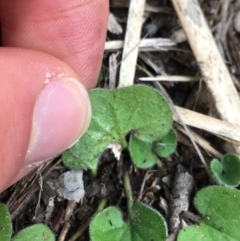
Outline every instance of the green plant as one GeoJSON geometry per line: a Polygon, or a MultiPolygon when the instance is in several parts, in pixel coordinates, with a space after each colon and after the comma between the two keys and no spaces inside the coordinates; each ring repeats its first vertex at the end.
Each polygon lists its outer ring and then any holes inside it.
{"type": "Polygon", "coordinates": [[[158,157],[166,157],[170,155],[176,149],[177,141],[176,134],[175,132],[172,128],[167,135],[163,137],[161,141],[156,141],[152,143],[150,142],[145,142],[140,140],[133,135],[131,136],[129,144],[129,148],[130,154],[136,166],[140,168],[148,168],[152,166],[158,161],[158,157]]]}
{"type": "MultiPolygon", "coordinates": [[[[172,128],[172,122],[173,118],[170,108],[164,98],[155,90],[145,86],[132,86],[116,90],[94,90],[90,92],[93,115],[90,126],[87,132],[77,144],[63,154],[63,160],[66,166],[75,169],[80,169],[84,168],[92,170],[93,174],[96,175],[99,159],[106,148],[113,148],[115,156],[119,157],[122,149],[128,150],[134,164],[140,168],[148,168],[159,162],[159,157],[166,157],[172,153],[176,148],[177,142],[176,134],[172,128]]],[[[134,203],[131,191],[128,170],[124,174],[124,186],[126,194],[128,206],[128,212],[123,215],[121,211],[116,207],[109,207],[100,212],[95,215],[90,224],[90,236],[92,241],[106,241],[110,240],[123,241],[143,241],[147,240],[158,241],[166,241],[167,228],[164,220],[160,213],[149,207],[141,203],[134,203]]],[[[240,192],[228,187],[209,187],[200,191],[195,198],[195,205],[203,216],[202,224],[198,227],[189,226],[181,230],[178,239],[179,241],[202,240],[206,241],[219,240],[240,240],[240,235],[237,229],[240,223],[239,219],[240,213],[238,206],[240,199],[240,192]],[[229,209],[225,208],[226,202],[231,204],[229,209]]],[[[240,162],[238,157],[233,154],[227,154],[223,158],[221,163],[217,160],[213,160],[210,167],[213,174],[213,178],[220,184],[236,186],[240,181],[240,162]]]]}
{"type": "Polygon", "coordinates": [[[234,187],[239,185],[240,181],[240,157],[234,154],[229,153],[225,155],[224,155],[221,161],[221,163],[219,160],[215,159],[211,162],[210,168],[212,173],[213,178],[216,182],[217,183],[223,185],[232,186],[234,187]]]}
{"type": "Polygon", "coordinates": [[[110,241],[114,240],[119,241],[144,241],[148,240],[155,241],[166,241],[167,230],[165,222],[162,216],[158,212],[144,204],[140,203],[133,203],[132,198],[132,194],[129,179],[128,172],[124,172],[124,184],[127,196],[128,204],[128,215],[126,223],[122,217],[121,213],[119,209],[115,207],[109,207],[101,212],[95,216],[90,225],[90,236],[92,241],[110,241]]]}
{"type": "Polygon", "coordinates": [[[178,237],[178,241],[213,241],[217,240],[219,241],[224,240],[233,241],[240,240],[240,234],[239,230],[240,222],[240,211],[239,207],[240,199],[240,192],[237,190],[229,187],[217,186],[212,186],[199,191],[195,198],[195,205],[203,217],[201,224],[197,227],[191,226],[186,227],[181,230],[178,237]]]}
{"type": "Polygon", "coordinates": [[[11,241],[9,240],[16,241],[54,241],[55,239],[54,235],[50,229],[46,226],[42,224],[39,224],[33,225],[22,230],[18,233],[11,239],[12,233],[12,225],[10,215],[5,205],[1,203],[0,204],[0,240],[3,241],[11,241]]]}
{"type": "Polygon", "coordinates": [[[141,203],[135,203],[132,208],[132,212],[133,218],[129,219],[125,223],[123,220],[122,215],[118,208],[114,207],[109,207],[104,210],[95,217],[91,223],[90,228],[90,235],[92,241],[113,241],[111,240],[120,241],[144,241],[149,240],[156,241],[165,241],[167,233],[165,222],[158,212],[151,208],[141,203]]]}
{"type": "Polygon", "coordinates": [[[132,159],[136,166],[143,168],[148,168],[157,162],[157,156],[166,156],[170,154],[175,150],[176,144],[176,135],[172,128],[172,124],[173,118],[171,110],[165,99],[161,96],[159,92],[146,86],[132,86],[116,90],[109,90],[97,89],[90,92],[90,96],[93,114],[90,126],[88,130],[78,143],[74,145],[71,149],[64,153],[62,157],[65,165],[73,169],[83,169],[81,168],[91,169],[96,175],[99,158],[106,148],[111,146],[119,151],[118,156],[122,149],[129,149],[132,159]],[[130,134],[130,144],[128,144],[125,137],[130,134]]]}
{"type": "MultiPolygon", "coordinates": [[[[65,165],[71,168],[76,169],[86,168],[92,170],[94,176],[97,172],[97,167],[100,158],[105,149],[111,147],[116,156],[119,157],[122,149],[128,150],[134,164],[140,168],[148,168],[159,162],[159,157],[165,157],[171,154],[175,150],[177,143],[176,133],[172,128],[173,116],[170,108],[168,104],[157,90],[144,86],[132,86],[116,90],[106,90],[98,89],[90,92],[90,96],[92,107],[92,118],[90,126],[85,135],[69,150],[64,153],[62,157],[65,165]]],[[[147,240],[158,241],[165,241],[167,233],[166,223],[160,213],[149,207],[141,203],[133,203],[129,178],[127,170],[124,174],[124,185],[127,196],[128,208],[127,219],[124,221],[120,210],[115,207],[109,207],[96,215],[93,219],[90,225],[90,235],[92,241],[106,241],[110,240],[123,241],[143,241],[147,240]]]]}

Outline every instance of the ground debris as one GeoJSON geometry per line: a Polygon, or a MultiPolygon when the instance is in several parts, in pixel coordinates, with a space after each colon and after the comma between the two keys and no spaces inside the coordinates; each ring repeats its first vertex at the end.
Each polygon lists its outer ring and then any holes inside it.
{"type": "Polygon", "coordinates": [[[188,211],[189,205],[189,201],[191,193],[192,193],[194,181],[193,178],[183,166],[179,165],[178,164],[174,180],[173,188],[171,192],[170,210],[170,214],[169,225],[170,233],[173,233],[178,232],[182,225],[181,219],[181,215],[183,211],[188,211]]]}

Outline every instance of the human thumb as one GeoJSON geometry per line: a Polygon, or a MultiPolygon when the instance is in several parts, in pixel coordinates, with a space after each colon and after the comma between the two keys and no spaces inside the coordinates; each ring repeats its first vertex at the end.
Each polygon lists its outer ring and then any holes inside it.
{"type": "Polygon", "coordinates": [[[51,159],[66,149],[78,140],[86,130],[90,122],[91,112],[90,104],[87,92],[81,83],[78,76],[73,70],[60,60],[47,54],[36,51],[16,48],[0,48],[0,64],[1,68],[0,75],[0,139],[0,192],[18,180],[29,172],[38,163],[51,159]]]}

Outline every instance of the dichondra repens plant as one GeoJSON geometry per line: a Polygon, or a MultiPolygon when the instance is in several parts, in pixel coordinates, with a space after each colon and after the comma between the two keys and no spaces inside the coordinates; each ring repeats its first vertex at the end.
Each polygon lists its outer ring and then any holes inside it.
{"type": "Polygon", "coordinates": [[[212,160],[210,167],[212,174],[213,179],[215,180],[217,184],[235,187],[239,185],[240,181],[240,157],[234,154],[228,153],[227,154],[223,156],[221,162],[216,159],[212,160]]]}
{"type": "Polygon", "coordinates": [[[3,241],[34,241],[54,241],[55,239],[53,232],[46,226],[42,224],[38,224],[30,226],[20,231],[11,239],[12,233],[12,224],[9,212],[4,204],[0,203],[0,240],[3,241]]]}
{"type": "Polygon", "coordinates": [[[240,234],[239,230],[240,220],[240,210],[239,206],[240,200],[240,191],[232,188],[220,186],[214,186],[205,188],[198,192],[194,200],[194,204],[202,215],[202,223],[198,226],[189,226],[181,230],[178,237],[178,241],[207,241],[224,240],[233,241],[240,240],[240,234]]]}
{"type": "MultiPolygon", "coordinates": [[[[96,175],[99,160],[104,150],[110,147],[117,149],[119,155],[122,149],[128,149],[133,162],[138,168],[148,168],[157,163],[160,157],[166,157],[172,153],[176,148],[177,140],[175,132],[172,128],[172,124],[173,118],[171,110],[168,104],[158,91],[145,86],[133,86],[115,90],[109,90],[97,89],[90,92],[90,96],[93,114],[90,126],[87,132],[76,145],[62,155],[65,165],[73,169],[90,169],[96,175]],[[129,137],[127,142],[126,136],[129,137]]],[[[129,178],[127,171],[124,174],[124,186],[126,193],[128,205],[128,215],[124,221],[121,211],[115,207],[109,207],[97,214],[90,224],[90,236],[92,241],[106,241],[110,240],[121,241],[144,241],[148,240],[157,241],[166,241],[167,230],[165,222],[160,213],[149,207],[141,203],[133,203],[129,178]]],[[[191,226],[183,229],[180,233],[178,240],[183,241],[202,240],[206,241],[219,240],[223,237],[229,240],[240,240],[239,233],[237,229],[240,224],[239,219],[240,214],[236,216],[239,210],[236,203],[240,203],[240,192],[228,187],[211,187],[204,189],[198,193],[195,199],[195,205],[203,216],[202,224],[198,228],[191,226]],[[230,204],[229,210],[223,208],[227,203],[230,204]]],[[[211,164],[211,170],[213,174],[213,178],[219,183],[226,185],[238,185],[239,179],[240,162],[238,157],[232,154],[224,156],[221,163],[217,160],[213,160],[211,164]]]]}
{"type": "Polygon", "coordinates": [[[98,89],[90,91],[90,96],[92,107],[92,119],[88,130],[78,143],[74,145],[71,149],[63,154],[63,160],[65,165],[73,169],[81,169],[83,168],[90,169],[96,174],[98,164],[100,157],[104,150],[111,146],[116,146],[120,149],[129,149],[132,160],[137,167],[144,168],[148,168],[155,164],[159,156],[168,156],[175,150],[176,144],[176,135],[172,128],[173,117],[169,105],[159,92],[154,89],[144,86],[137,85],[115,90],[110,90],[98,89]],[[127,134],[130,134],[130,143],[125,142],[127,134]]]}
{"type": "MultiPolygon", "coordinates": [[[[109,90],[97,89],[90,92],[90,96],[92,107],[92,118],[89,129],[83,137],[69,150],[63,154],[63,160],[65,165],[73,169],[81,169],[83,168],[92,170],[93,174],[96,174],[99,160],[104,150],[110,147],[118,150],[113,150],[116,156],[120,155],[122,149],[127,149],[134,164],[140,168],[148,168],[154,165],[158,161],[159,157],[165,157],[171,154],[175,150],[177,141],[175,132],[172,128],[173,116],[170,108],[168,104],[159,92],[154,89],[144,86],[138,85],[115,90],[109,90]],[[128,135],[129,141],[125,140],[128,135]]],[[[109,207],[96,215],[90,225],[90,235],[92,241],[106,241],[110,240],[123,241],[144,241],[148,240],[157,241],[166,240],[167,230],[165,222],[159,212],[141,203],[133,203],[128,172],[124,172],[124,186],[127,194],[128,208],[127,220],[124,221],[120,210],[115,207],[109,207]]]]}

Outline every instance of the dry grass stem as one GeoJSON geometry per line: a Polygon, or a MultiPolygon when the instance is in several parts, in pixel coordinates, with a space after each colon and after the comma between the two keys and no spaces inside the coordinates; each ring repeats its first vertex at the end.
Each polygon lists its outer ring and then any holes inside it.
{"type": "Polygon", "coordinates": [[[163,76],[147,77],[140,77],[139,80],[142,81],[166,81],[181,82],[198,81],[202,80],[201,79],[201,77],[197,76],[169,76],[165,75],[167,76],[163,76]]]}
{"type": "MultiPolygon", "coordinates": [[[[167,38],[153,38],[151,39],[145,39],[139,40],[133,48],[133,49],[137,47],[138,47],[139,51],[158,51],[163,50],[164,47],[174,46],[177,44],[171,40],[167,38]],[[163,49],[160,49],[161,48],[163,49]]],[[[109,41],[105,42],[105,51],[108,52],[112,52],[117,51],[122,49],[124,45],[124,42],[121,40],[112,40],[114,41],[109,41]]],[[[131,50],[130,51],[131,53],[131,50]]]]}
{"type": "MultiPolygon", "coordinates": [[[[239,97],[227,68],[219,52],[214,39],[197,1],[193,0],[171,0],[174,6],[187,37],[207,85],[213,97],[217,109],[222,119],[228,121],[233,124],[240,126],[240,104],[239,97]]],[[[239,155],[240,153],[239,148],[235,148],[239,155]]]]}
{"type": "Polygon", "coordinates": [[[109,89],[114,89],[116,88],[117,78],[117,69],[118,65],[117,56],[120,54],[118,53],[112,53],[109,58],[109,89]]]}
{"type": "Polygon", "coordinates": [[[123,31],[122,27],[117,21],[116,17],[113,15],[115,14],[109,13],[108,27],[108,31],[110,31],[112,33],[117,34],[121,34],[123,31]]]}
{"type": "MultiPolygon", "coordinates": [[[[210,143],[205,139],[204,138],[193,131],[192,130],[188,130],[190,131],[192,136],[194,139],[194,141],[208,153],[212,155],[214,157],[220,158],[221,159],[223,155],[219,151],[212,147],[210,143]]],[[[177,125],[177,129],[181,132],[188,136],[188,134],[185,130],[184,128],[179,125],[177,125]]]]}
{"type": "MultiPolygon", "coordinates": [[[[222,121],[218,119],[198,113],[190,110],[175,106],[175,109],[183,122],[187,125],[216,134],[220,137],[226,138],[232,140],[232,142],[236,143],[236,142],[240,143],[240,127],[236,125],[233,125],[225,121],[222,121]]],[[[179,121],[176,115],[174,115],[174,119],[178,122],[179,121]]]]}
{"type": "Polygon", "coordinates": [[[119,85],[118,87],[121,88],[121,87],[133,85],[134,81],[135,72],[137,63],[138,52],[141,34],[145,4],[145,0],[131,0],[129,8],[127,24],[122,58],[122,62],[120,70],[119,85]]]}

